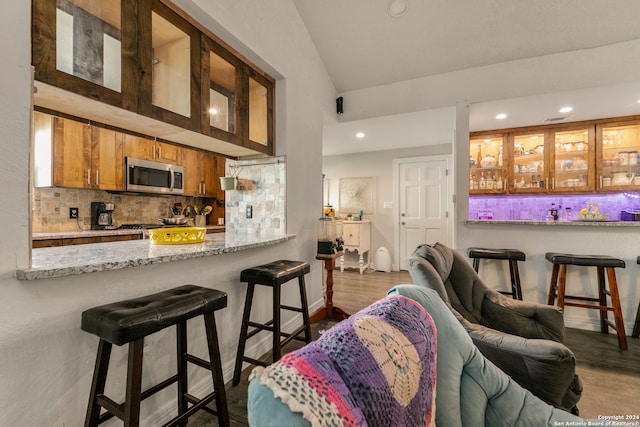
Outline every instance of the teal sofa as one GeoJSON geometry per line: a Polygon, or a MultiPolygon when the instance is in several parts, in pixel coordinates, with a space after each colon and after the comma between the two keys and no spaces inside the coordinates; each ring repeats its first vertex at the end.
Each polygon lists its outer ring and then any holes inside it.
{"type": "MultiPolygon", "coordinates": [[[[388,299],[411,301],[408,307],[418,306],[428,314],[418,325],[414,320],[402,321],[411,329],[428,335],[434,328],[438,337],[435,341],[436,355],[429,352],[434,342],[425,339],[420,348],[423,372],[432,373],[435,365],[435,382],[430,382],[434,375],[426,375],[426,381],[421,376],[419,405],[420,423],[411,422],[404,412],[397,412],[394,405],[377,402],[365,395],[369,390],[360,383],[351,383],[353,370],[367,364],[360,359],[368,356],[360,351],[322,354],[322,366],[335,389],[343,390],[342,398],[349,409],[349,415],[357,414],[346,422],[337,425],[401,426],[434,425],[446,427],[467,426],[548,426],[567,425],[568,421],[581,422],[580,418],[547,404],[520,386],[483,356],[473,343],[469,335],[435,291],[414,285],[400,285],[390,289],[388,299]],[[385,416],[385,411],[394,412],[392,417],[385,416]]],[[[265,369],[257,368],[253,372],[248,391],[248,420],[250,426],[271,426],[276,427],[330,425],[335,421],[335,407],[326,409],[326,419],[322,413],[310,416],[306,412],[306,404],[317,406],[317,402],[301,387],[292,384],[286,398],[282,398],[282,391],[276,383],[288,385],[286,369],[292,365],[282,360],[265,369]]],[[[340,330],[344,321],[325,332],[319,341],[338,343],[348,349],[349,341],[344,333],[333,333],[334,329],[340,330]]],[[[397,322],[407,309],[399,304],[394,310],[388,310],[380,315],[397,322]]],[[[385,339],[395,342],[403,341],[386,331],[385,339]]],[[[336,398],[330,393],[322,392],[327,395],[336,398]]]]}

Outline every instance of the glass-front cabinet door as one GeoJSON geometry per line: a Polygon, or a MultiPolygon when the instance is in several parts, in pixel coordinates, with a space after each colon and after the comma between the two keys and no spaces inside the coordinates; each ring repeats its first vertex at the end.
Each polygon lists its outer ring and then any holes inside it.
{"type": "Polygon", "coordinates": [[[129,108],[134,104],[130,89],[137,84],[134,68],[122,65],[132,63],[135,54],[130,51],[126,53],[124,47],[135,34],[134,15],[130,13],[135,4],[130,0],[32,0],[32,63],[35,69],[35,79],[118,107],[129,108]]]}
{"type": "Polygon", "coordinates": [[[86,1],[67,0],[56,0],[56,70],[72,75],[121,93],[121,5],[120,0],[86,1]]]}
{"type": "Polygon", "coordinates": [[[203,42],[205,47],[202,62],[203,67],[202,92],[206,105],[206,110],[203,115],[203,129],[209,129],[209,135],[223,139],[239,142],[238,131],[238,101],[241,81],[240,73],[241,63],[212,40],[206,38],[203,42]]]}
{"type": "Polygon", "coordinates": [[[504,154],[504,137],[500,135],[495,136],[489,135],[470,139],[469,178],[469,194],[501,194],[506,192],[506,167],[504,162],[506,158],[504,154]]]}
{"type": "Polygon", "coordinates": [[[640,190],[640,164],[638,157],[640,153],[640,123],[621,122],[602,125],[597,125],[596,130],[599,144],[598,153],[598,189],[602,191],[635,190],[640,190]]]}
{"type": "Polygon", "coordinates": [[[556,130],[551,132],[551,152],[550,167],[551,171],[550,178],[550,191],[566,193],[590,191],[594,190],[595,176],[595,170],[593,166],[595,162],[595,135],[593,126],[583,126],[579,127],[556,130]]]}
{"type": "Polygon", "coordinates": [[[547,148],[547,142],[548,134],[545,132],[529,132],[525,133],[516,133],[511,135],[509,139],[509,152],[511,160],[512,173],[511,178],[508,184],[510,192],[515,194],[538,193],[545,192],[548,187],[548,160],[549,156],[547,148]]]}

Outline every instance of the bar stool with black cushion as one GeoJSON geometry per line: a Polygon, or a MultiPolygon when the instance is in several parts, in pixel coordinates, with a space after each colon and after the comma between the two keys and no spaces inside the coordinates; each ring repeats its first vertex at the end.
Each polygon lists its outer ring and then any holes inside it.
{"type": "Polygon", "coordinates": [[[509,265],[511,284],[511,292],[505,291],[499,291],[503,294],[512,296],[513,299],[523,300],[519,271],[518,266],[518,261],[525,261],[526,257],[525,253],[516,249],[496,249],[473,247],[468,249],[468,256],[473,259],[473,267],[477,274],[479,271],[479,267],[480,259],[507,260],[509,265]]]}
{"type": "Polygon", "coordinates": [[[164,426],[186,425],[188,418],[202,408],[217,415],[219,425],[229,426],[229,420],[214,312],[227,306],[227,296],[224,292],[192,285],[186,285],[150,295],[95,307],[82,312],[81,330],[97,335],[100,339],[85,423],[87,427],[96,426],[115,416],[124,421],[124,427],[138,427],[141,401],[176,382],[178,391],[178,415],[168,422],[164,426]],[[144,338],[154,333],[173,325],[177,328],[177,373],[145,391],[141,390],[144,338]],[[128,362],[125,401],[119,404],[104,394],[111,351],[113,344],[120,346],[128,343],[128,362]],[[187,352],[187,320],[202,315],[204,320],[208,345],[209,361],[197,357],[187,352]],[[214,391],[200,399],[188,393],[188,381],[187,370],[188,362],[211,371],[214,391]],[[215,400],[216,411],[205,406],[215,400]]]}
{"type": "Polygon", "coordinates": [[[604,255],[580,255],[550,252],[545,254],[546,260],[552,263],[553,267],[548,296],[548,305],[553,305],[557,297],[557,306],[561,308],[568,306],[599,310],[600,316],[601,332],[607,335],[609,326],[616,330],[620,349],[627,350],[628,348],[616,277],[615,268],[625,268],[624,260],[604,255]],[[591,267],[596,267],[598,282],[598,298],[572,295],[566,294],[566,271],[567,265],[591,267]],[[614,322],[609,321],[608,311],[613,311],[614,322]],[[607,306],[607,294],[611,300],[611,306],[607,306]],[[610,288],[606,289],[605,273],[610,288]],[[583,301],[583,302],[566,301],[568,300],[583,301]]]}
{"type": "Polygon", "coordinates": [[[267,366],[271,363],[245,356],[244,353],[247,340],[262,331],[270,331],[272,335],[272,360],[277,361],[281,355],[281,348],[293,339],[307,343],[311,342],[311,331],[305,285],[304,275],[310,272],[310,264],[301,261],[279,260],[270,263],[246,269],[241,272],[241,282],[249,282],[246,296],[233,378],[233,385],[239,385],[243,361],[256,365],[267,366]],[[250,321],[251,310],[255,285],[264,285],[272,288],[273,310],[273,319],[263,324],[250,321]],[[281,304],[281,286],[294,278],[298,279],[301,304],[300,308],[281,304]],[[281,332],[281,310],[293,311],[302,313],[303,325],[290,333],[281,332]],[[254,329],[249,331],[249,326],[254,329]],[[300,336],[303,332],[305,337],[300,336]]]}

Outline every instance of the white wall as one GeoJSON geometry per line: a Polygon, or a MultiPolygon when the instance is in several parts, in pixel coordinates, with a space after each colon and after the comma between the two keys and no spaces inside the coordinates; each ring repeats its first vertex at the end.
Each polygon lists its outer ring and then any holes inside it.
{"type": "MultiPolygon", "coordinates": [[[[308,260],[313,267],[307,281],[309,301],[316,307],[321,304],[321,263],[315,260],[317,217],[322,208],[321,189],[321,152],[322,112],[335,108],[335,90],[315,51],[291,1],[257,2],[244,0],[232,2],[202,2],[219,21],[206,23],[223,27],[235,35],[227,40],[277,77],[277,154],[287,156],[287,230],[298,237],[282,245],[199,259],[129,269],[34,281],[17,281],[14,270],[28,265],[29,248],[28,187],[30,92],[30,2],[0,2],[0,147],[2,151],[0,174],[3,201],[0,205],[0,228],[3,240],[0,253],[0,426],[80,426],[83,422],[98,339],[79,330],[81,311],[96,305],[150,293],[190,282],[227,291],[229,306],[216,315],[222,347],[222,359],[226,374],[230,380],[246,286],[239,282],[239,272],[244,268],[280,258],[308,260]]],[[[143,373],[143,383],[149,385],[174,369],[174,332],[167,330],[146,341],[151,347],[143,373]]],[[[143,417],[147,417],[147,425],[158,425],[166,403],[175,399],[171,388],[144,404],[143,417]]],[[[126,357],[122,348],[115,348],[111,368],[122,368],[126,357]]],[[[201,321],[190,322],[190,337],[204,337],[201,321]]],[[[269,302],[256,306],[257,319],[268,317],[269,302]]],[[[176,3],[206,18],[191,0],[176,3]]],[[[198,355],[206,357],[204,342],[194,342],[193,348],[198,355]]],[[[288,303],[295,304],[297,292],[285,292],[288,303]]],[[[270,301],[267,291],[259,290],[256,298],[270,301]]],[[[123,385],[121,374],[109,388],[123,385]]],[[[200,376],[200,386],[207,376],[200,376]]]]}
{"type": "MultiPolygon", "coordinates": [[[[373,177],[375,182],[374,213],[365,215],[365,219],[371,220],[371,241],[370,260],[374,261],[374,255],[379,247],[385,247],[389,250],[392,261],[394,257],[394,208],[384,208],[384,202],[394,202],[393,175],[393,159],[433,155],[452,154],[452,145],[443,141],[439,144],[425,146],[412,149],[402,149],[379,151],[366,153],[329,156],[324,156],[322,168],[325,175],[325,180],[329,180],[329,201],[336,210],[340,211],[339,200],[339,182],[341,178],[366,177],[373,177]]],[[[392,270],[398,270],[399,266],[393,265],[392,270]]],[[[344,215],[348,212],[339,212],[344,215]]]]}

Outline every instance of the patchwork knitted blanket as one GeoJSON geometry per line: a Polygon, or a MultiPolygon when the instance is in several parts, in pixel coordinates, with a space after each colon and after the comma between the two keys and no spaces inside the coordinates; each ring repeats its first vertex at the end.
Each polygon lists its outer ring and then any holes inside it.
{"type": "Polygon", "coordinates": [[[436,344],[436,329],[431,317],[418,303],[397,295],[384,298],[336,325],[322,335],[320,339],[284,356],[277,362],[266,368],[256,368],[251,375],[268,388],[294,412],[298,412],[314,426],[435,426],[436,344]]]}

